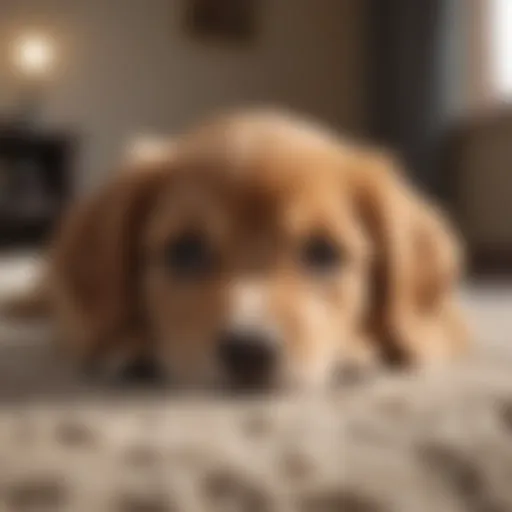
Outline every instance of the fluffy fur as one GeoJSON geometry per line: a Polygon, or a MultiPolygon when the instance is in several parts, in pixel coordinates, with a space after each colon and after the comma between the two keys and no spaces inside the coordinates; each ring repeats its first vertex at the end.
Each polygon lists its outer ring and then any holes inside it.
{"type": "Polygon", "coordinates": [[[206,123],[174,142],[173,149],[115,176],[110,183],[69,212],[51,248],[46,292],[61,333],[62,345],[80,362],[96,360],[115,365],[142,354],[154,357],[180,384],[212,386],[226,379],[216,357],[218,333],[235,325],[256,326],[274,332],[282,354],[275,383],[305,386],[324,386],[341,363],[369,364],[376,361],[401,361],[416,365],[442,362],[460,353],[467,339],[454,296],[461,269],[460,244],[444,216],[409,183],[394,161],[384,153],[344,141],[321,126],[280,113],[255,111],[222,116],[206,123]],[[182,279],[169,270],[167,259],[170,244],[185,231],[200,232],[216,261],[215,269],[200,278],[182,279]],[[328,272],[316,274],[305,267],[300,257],[301,248],[315,235],[328,239],[341,258],[328,272]]]}

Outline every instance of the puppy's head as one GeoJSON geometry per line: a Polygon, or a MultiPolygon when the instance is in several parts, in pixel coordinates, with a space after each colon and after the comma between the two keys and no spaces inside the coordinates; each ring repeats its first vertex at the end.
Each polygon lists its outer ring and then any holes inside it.
{"type": "Polygon", "coordinates": [[[363,352],[362,330],[369,259],[369,246],[364,231],[359,227],[349,183],[342,180],[343,166],[350,166],[350,153],[337,142],[311,128],[279,118],[232,119],[209,127],[185,139],[169,173],[168,186],[161,187],[144,234],[146,262],[143,275],[149,320],[154,332],[159,357],[179,380],[215,380],[240,385],[295,382],[313,384],[324,382],[338,360],[363,352]]]}
{"type": "MultiPolygon", "coordinates": [[[[388,226],[369,218],[396,204],[381,205],[377,196],[384,193],[387,202],[391,196],[376,187],[375,161],[361,151],[308,124],[271,114],[228,117],[204,127],[179,141],[171,158],[148,171],[126,175],[85,211],[80,228],[72,228],[71,254],[83,253],[86,242],[96,248],[82,264],[79,277],[69,252],[61,261],[59,272],[68,273],[87,319],[81,323],[95,326],[84,346],[94,345],[99,358],[116,346],[142,351],[150,354],[179,383],[186,385],[218,385],[260,387],[279,385],[321,385],[328,381],[338,363],[364,360],[372,356],[366,337],[371,331],[375,305],[373,279],[375,250],[388,226]]],[[[404,234],[396,224],[397,237],[404,234]]]]}

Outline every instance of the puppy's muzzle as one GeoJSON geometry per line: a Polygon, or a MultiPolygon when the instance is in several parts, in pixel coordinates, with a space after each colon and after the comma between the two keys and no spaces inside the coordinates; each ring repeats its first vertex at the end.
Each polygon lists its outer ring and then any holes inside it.
{"type": "Polygon", "coordinates": [[[219,340],[218,349],[219,360],[227,375],[230,385],[238,389],[251,390],[265,387],[269,385],[275,373],[279,355],[278,344],[269,334],[255,330],[234,330],[222,333],[219,340]]]}

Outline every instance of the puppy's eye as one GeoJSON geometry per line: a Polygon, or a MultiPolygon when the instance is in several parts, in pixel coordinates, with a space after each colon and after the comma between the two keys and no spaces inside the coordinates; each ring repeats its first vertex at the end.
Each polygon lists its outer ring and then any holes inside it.
{"type": "Polygon", "coordinates": [[[206,238],[199,233],[191,232],[183,234],[173,241],[168,247],[166,255],[166,260],[167,264],[172,271],[178,275],[186,277],[199,275],[209,271],[213,264],[213,254],[206,238]]]}
{"type": "Polygon", "coordinates": [[[330,240],[326,237],[322,236],[312,236],[305,244],[302,249],[302,255],[301,255],[303,264],[311,270],[320,272],[331,270],[341,263],[341,253],[338,247],[330,240]]]}

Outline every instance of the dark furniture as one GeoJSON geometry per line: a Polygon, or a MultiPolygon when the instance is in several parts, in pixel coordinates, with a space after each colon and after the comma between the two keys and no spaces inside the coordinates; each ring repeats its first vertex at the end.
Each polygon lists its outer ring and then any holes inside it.
{"type": "Polygon", "coordinates": [[[18,245],[38,244],[45,240],[54,227],[69,197],[72,171],[72,139],[65,134],[39,132],[32,130],[0,127],[0,247],[10,247],[18,245]]]}
{"type": "Polygon", "coordinates": [[[445,202],[465,241],[470,271],[476,275],[512,275],[512,109],[499,104],[495,109],[489,107],[478,113],[474,112],[458,120],[457,124],[448,131],[445,141],[441,171],[445,179],[445,202]]]}

